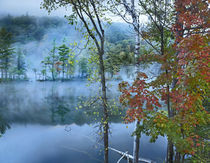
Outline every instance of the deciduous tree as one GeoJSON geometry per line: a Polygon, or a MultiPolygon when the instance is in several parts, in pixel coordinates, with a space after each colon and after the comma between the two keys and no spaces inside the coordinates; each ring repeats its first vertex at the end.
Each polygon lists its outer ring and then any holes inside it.
{"type": "Polygon", "coordinates": [[[85,29],[85,35],[88,39],[88,35],[92,40],[96,48],[97,53],[99,60],[99,64],[101,88],[102,94],[103,108],[104,118],[103,116],[104,148],[104,155],[105,157],[103,162],[108,163],[108,111],[107,100],[106,81],[105,77],[104,58],[103,60],[104,54],[105,36],[104,27],[103,23],[108,20],[105,15],[104,11],[106,11],[106,1],[104,0],[44,0],[44,2],[42,6],[49,11],[51,11],[56,8],[60,6],[69,7],[72,9],[73,14],[71,14],[68,18],[71,24],[72,23],[82,23],[82,28],[85,29]],[[76,21],[79,20],[80,22],[76,21]]]}

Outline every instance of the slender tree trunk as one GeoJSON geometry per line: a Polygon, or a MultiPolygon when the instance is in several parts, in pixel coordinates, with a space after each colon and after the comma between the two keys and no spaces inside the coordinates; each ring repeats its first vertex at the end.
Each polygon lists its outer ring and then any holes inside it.
{"type": "Polygon", "coordinates": [[[136,37],[135,35],[135,50],[134,54],[135,56],[136,64],[138,64],[138,60],[137,60],[139,55],[140,43],[140,42],[139,27],[140,29],[139,24],[139,23],[136,19],[134,30],[135,30],[136,37]]]}
{"type": "Polygon", "coordinates": [[[3,73],[4,75],[3,69],[1,69],[1,77],[2,81],[4,77],[3,73]]]}
{"type": "MultiPolygon", "coordinates": [[[[169,148],[167,154],[167,158],[169,163],[173,163],[174,153],[174,149],[172,141],[168,140],[169,148]]],[[[167,93],[168,91],[167,95],[168,97],[167,101],[168,113],[169,118],[174,117],[175,113],[170,107],[170,101],[169,90],[170,92],[169,87],[169,85],[167,85],[167,93]]],[[[179,24],[179,28],[182,28],[183,29],[183,24],[177,23],[179,22],[178,18],[179,20],[179,14],[181,13],[177,12],[176,15],[176,23],[179,24]]],[[[172,87],[172,89],[175,88],[176,84],[178,80],[175,78],[173,78],[172,85],[171,89],[172,87]]],[[[182,37],[183,35],[183,30],[182,31],[178,31],[177,29],[176,34],[177,36],[182,37]]],[[[167,69],[166,71],[166,75],[168,73],[167,69]]],[[[177,44],[179,44],[178,40],[176,43],[177,44]]],[[[177,56],[178,54],[180,52],[177,52],[177,56]]],[[[180,162],[181,157],[179,160],[180,162]]],[[[175,1],[176,3],[176,0],[175,1]]],[[[178,58],[177,59],[178,61],[178,58]]]]}
{"type": "MultiPolygon", "coordinates": [[[[134,138],[133,153],[134,160],[133,161],[134,163],[138,163],[139,155],[140,141],[140,135],[135,135],[134,138]]],[[[137,121],[135,123],[135,127],[134,131],[136,131],[138,126],[140,123],[141,122],[137,121]]]]}
{"type": "MultiPolygon", "coordinates": [[[[167,153],[168,163],[173,163],[174,152],[173,143],[169,138],[168,140],[168,148],[167,153]]],[[[167,86],[167,102],[168,114],[169,118],[172,118],[173,116],[173,112],[170,108],[170,97],[169,92],[170,94],[170,88],[168,83],[167,86]]],[[[168,72],[166,69],[166,74],[168,74],[168,72]]]]}
{"type": "MultiPolygon", "coordinates": [[[[169,163],[173,163],[173,154],[174,156],[173,144],[171,140],[169,138],[168,140],[167,155],[167,162],[169,163]]],[[[166,87],[167,95],[167,104],[168,116],[169,118],[173,117],[173,115],[170,104],[170,86],[168,80],[167,82],[167,89],[166,87]]],[[[161,32],[160,30],[161,34],[161,54],[163,57],[165,53],[164,52],[164,44],[165,46],[164,37],[164,28],[162,24],[160,26],[161,32]]],[[[169,79],[169,75],[168,77],[169,73],[167,68],[165,71],[167,79],[169,79]]]]}
{"type": "Polygon", "coordinates": [[[173,154],[174,156],[173,144],[171,140],[168,140],[167,154],[167,158],[166,162],[169,163],[173,163],[173,154]]]}
{"type": "Polygon", "coordinates": [[[8,76],[9,62],[9,58],[7,56],[5,59],[5,79],[8,80],[8,76]]]}
{"type": "Polygon", "coordinates": [[[8,75],[7,68],[5,70],[5,80],[9,79],[8,78],[8,75]]]}
{"type": "MultiPolygon", "coordinates": [[[[136,69],[136,73],[140,72],[139,71],[139,67],[138,60],[140,45],[140,41],[139,28],[139,23],[135,12],[135,15],[133,19],[134,21],[134,29],[136,34],[135,49],[134,56],[135,54],[136,69]]],[[[140,135],[135,135],[134,138],[134,144],[133,155],[134,159],[133,161],[134,163],[138,163],[139,156],[140,142],[140,135]]],[[[135,130],[135,132],[137,128],[140,123],[139,121],[136,122],[135,130]]],[[[135,10],[134,7],[134,0],[133,1],[133,10],[135,10]]],[[[141,134],[140,132],[139,134],[141,134]]]]}
{"type": "Polygon", "coordinates": [[[64,73],[65,73],[64,68],[65,68],[63,64],[63,71],[62,69],[63,73],[63,82],[65,78],[64,73]]]}
{"type": "Polygon", "coordinates": [[[175,163],[181,163],[181,154],[178,152],[176,152],[175,159],[175,163]]]}
{"type": "Polygon", "coordinates": [[[52,64],[51,70],[52,80],[54,81],[55,80],[54,73],[54,61],[52,64]]]}
{"type": "MultiPolygon", "coordinates": [[[[134,28],[136,35],[135,46],[135,50],[134,54],[136,66],[135,65],[136,69],[136,73],[140,72],[139,71],[138,59],[140,46],[140,42],[139,27],[139,23],[136,16],[133,17],[134,24],[134,28]]],[[[133,156],[134,158],[133,163],[138,163],[139,154],[140,144],[140,135],[135,135],[134,138],[133,156]]],[[[141,123],[138,121],[135,122],[135,127],[134,131],[136,131],[138,126],[141,123]]],[[[133,4],[134,6],[134,2],[133,0],[133,4]]],[[[141,134],[140,132],[139,134],[141,134]]]]}
{"type": "Polygon", "coordinates": [[[103,124],[104,122],[103,126],[104,138],[104,163],[108,163],[108,134],[109,125],[108,124],[108,116],[107,99],[106,90],[106,86],[105,71],[103,57],[104,51],[102,48],[102,50],[99,54],[100,71],[101,78],[102,90],[103,107],[104,119],[103,124]]]}
{"type": "Polygon", "coordinates": [[[182,157],[182,163],[184,163],[185,159],[185,154],[183,154],[182,157]]]}

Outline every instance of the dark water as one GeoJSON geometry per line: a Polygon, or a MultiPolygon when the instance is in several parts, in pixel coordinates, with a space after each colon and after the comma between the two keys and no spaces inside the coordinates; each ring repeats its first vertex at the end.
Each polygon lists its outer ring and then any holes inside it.
{"type": "MultiPolygon", "coordinates": [[[[103,162],[103,150],[101,138],[99,134],[98,122],[92,117],[85,115],[86,109],[75,109],[75,108],[80,100],[90,96],[96,94],[98,87],[94,86],[87,88],[85,81],[74,81],[72,82],[57,83],[49,82],[25,82],[17,83],[1,84],[0,91],[0,110],[3,117],[11,126],[0,139],[0,163],[94,163],[103,162]]],[[[125,125],[113,117],[110,126],[110,146],[122,151],[128,151],[131,155],[133,146],[133,138],[131,135],[133,131],[134,124],[125,125]]],[[[166,140],[162,137],[159,138],[156,143],[149,143],[149,137],[143,135],[141,139],[140,157],[151,159],[157,162],[163,162],[166,151],[166,140]]],[[[110,163],[115,163],[121,157],[116,153],[110,150],[110,163]]],[[[113,87],[110,92],[116,93],[117,89],[113,87]]]]}

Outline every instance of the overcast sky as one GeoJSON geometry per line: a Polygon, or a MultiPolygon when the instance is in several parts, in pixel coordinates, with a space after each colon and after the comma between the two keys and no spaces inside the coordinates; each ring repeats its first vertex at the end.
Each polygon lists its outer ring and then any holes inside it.
{"type": "MultiPolygon", "coordinates": [[[[40,9],[40,5],[42,1],[43,0],[0,0],[0,15],[2,15],[9,14],[18,16],[21,15],[28,13],[29,15],[38,16],[48,16],[48,12],[46,10],[42,9],[40,9]]],[[[54,16],[58,16],[62,17],[66,14],[68,14],[68,12],[63,8],[64,9],[59,9],[55,11],[53,11],[50,15],[54,16]]]]}
{"type": "MultiPolygon", "coordinates": [[[[0,16],[8,15],[9,14],[15,16],[25,15],[26,14],[34,16],[54,16],[64,17],[64,15],[70,15],[69,12],[70,12],[68,9],[68,11],[64,8],[60,8],[56,10],[51,12],[50,15],[48,13],[45,9],[40,9],[41,3],[44,0],[0,0],[0,16]]],[[[117,22],[124,22],[120,17],[116,17],[112,15],[106,15],[114,21],[117,22]]],[[[141,21],[145,21],[147,20],[143,15],[141,18],[141,21]]]]}

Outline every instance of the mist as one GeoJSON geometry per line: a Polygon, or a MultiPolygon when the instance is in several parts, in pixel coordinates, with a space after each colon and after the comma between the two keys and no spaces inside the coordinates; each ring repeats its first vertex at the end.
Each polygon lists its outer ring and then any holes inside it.
{"type": "Polygon", "coordinates": [[[19,16],[23,15],[28,13],[29,14],[33,16],[54,16],[65,17],[63,16],[69,14],[69,10],[68,12],[65,8],[62,8],[58,9],[50,14],[45,10],[44,9],[40,9],[42,0],[1,0],[0,3],[0,15],[3,16],[10,14],[10,15],[19,16]]]}
{"type": "Polygon", "coordinates": [[[18,44],[13,46],[17,47],[21,47],[21,48],[26,50],[26,63],[28,63],[28,69],[29,71],[27,73],[28,78],[33,79],[34,79],[34,74],[32,70],[32,69],[36,68],[39,72],[41,68],[41,62],[49,53],[53,46],[53,41],[55,41],[57,47],[63,44],[64,43],[63,41],[65,40],[65,43],[70,46],[71,43],[83,41],[85,42],[85,41],[80,33],[74,29],[74,26],[69,25],[65,19],[60,19],[64,22],[61,25],[55,28],[51,28],[45,31],[45,32],[42,39],[39,41],[30,41],[26,43],[21,43],[23,44],[18,43],[18,44]]]}
{"type": "MultiPolygon", "coordinates": [[[[70,14],[64,9],[53,11],[49,16],[47,11],[40,9],[41,0],[15,0],[14,2],[3,0],[0,3],[1,8],[0,15],[0,28],[5,28],[13,34],[13,41],[12,46],[15,50],[10,64],[13,65],[9,70],[9,74],[16,73],[15,75],[9,75],[9,82],[4,75],[4,70],[0,72],[2,81],[0,89],[0,120],[4,121],[10,127],[0,140],[0,161],[9,161],[12,163],[46,163],[51,162],[56,163],[65,162],[84,162],[95,163],[103,161],[102,147],[100,143],[104,116],[103,109],[102,86],[100,76],[99,63],[93,59],[97,58],[92,43],[83,49],[87,41],[84,37],[85,30],[77,31],[76,25],[72,25],[63,17],[70,14]],[[63,48],[59,52],[59,47],[64,44],[71,49],[71,44],[77,42],[74,61],[75,70],[71,75],[66,68],[70,59],[70,51],[68,48],[68,56],[64,57],[63,48]],[[42,62],[49,56],[53,48],[55,42],[57,60],[50,65],[59,65],[55,68],[51,68],[47,62],[42,62]],[[20,76],[20,71],[17,71],[22,62],[18,62],[18,48],[24,55],[22,59],[25,63],[25,70],[20,76]],[[19,143],[21,139],[25,139],[23,143],[19,143]],[[55,80],[52,74],[55,70],[55,80]],[[10,157],[12,152],[15,157],[10,157]],[[19,148],[25,149],[20,152],[19,148]],[[80,62],[81,58],[85,59],[80,62]],[[66,62],[63,60],[67,58],[66,62]]],[[[131,153],[133,146],[133,139],[132,135],[134,124],[130,124],[125,127],[124,121],[127,107],[122,106],[119,102],[120,92],[117,85],[122,81],[127,81],[131,84],[136,76],[136,67],[134,64],[134,56],[135,42],[132,28],[127,23],[114,22],[110,25],[106,24],[105,51],[104,59],[105,73],[108,113],[109,115],[110,131],[114,137],[110,137],[110,145],[115,148],[125,151],[127,150],[131,153]]],[[[142,147],[142,156],[156,160],[161,162],[165,158],[166,142],[164,137],[158,137],[157,142],[153,144],[149,142],[149,137],[142,134],[142,147]],[[151,148],[156,149],[151,157],[149,154],[151,148]]],[[[138,67],[149,76],[149,81],[153,80],[160,71],[161,64],[152,63],[146,67],[142,65],[138,67]]],[[[117,161],[119,157],[116,153],[111,153],[110,157],[111,161],[117,161]]],[[[82,27],[78,21],[77,27],[82,27]]]]}

